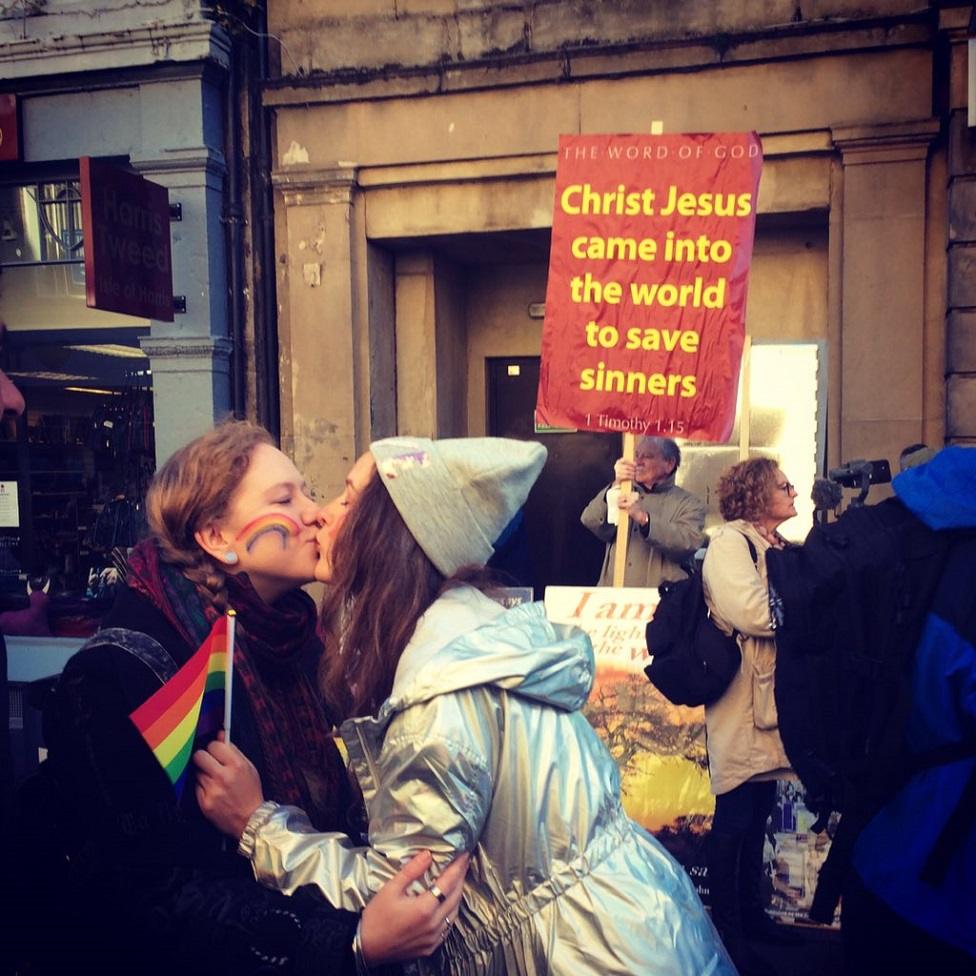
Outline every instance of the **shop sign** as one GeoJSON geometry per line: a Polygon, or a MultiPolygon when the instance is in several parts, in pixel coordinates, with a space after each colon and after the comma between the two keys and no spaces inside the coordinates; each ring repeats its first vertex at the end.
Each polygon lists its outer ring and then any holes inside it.
{"type": "Polygon", "coordinates": [[[88,157],[81,157],[80,168],[85,261],[87,307],[170,322],[174,318],[168,191],[163,187],[117,166],[88,157]]]}
{"type": "Polygon", "coordinates": [[[727,441],[733,426],[740,363],[745,333],[746,289],[755,225],[755,209],[762,159],[760,140],[754,132],[662,135],[588,135],[560,137],[537,409],[540,424],[600,431],[673,436],[706,441],[727,441]]]}
{"type": "Polygon", "coordinates": [[[20,157],[20,149],[17,96],[13,94],[0,94],[0,162],[17,161],[20,157]]]}

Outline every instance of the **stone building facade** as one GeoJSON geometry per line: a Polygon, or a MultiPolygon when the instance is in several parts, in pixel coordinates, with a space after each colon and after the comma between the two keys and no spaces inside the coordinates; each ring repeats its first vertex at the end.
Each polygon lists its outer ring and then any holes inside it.
{"type": "Polygon", "coordinates": [[[11,0],[0,5],[0,318],[7,325],[2,364],[23,390],[27,409],[19,421],[0,430],[0,486],[17,500],[0,524],[0,601],[22,599],[27,579],[48,578],[59,601],[52,626],[59,637],[80,635],[96,624],[117,554],[135,541],[143,527],[142,504],[153,470],[174,450],[231,412],[267,415],[267,384],[259,382],[247,335],[261,339],[268,302],[253,297],[259,271],[245,275],[243,197],[257,220],[261,210],[242,151],[244,131],[250,131],[252,86],[242,79],[256,70],[254,12],[243,0],[220,14],[212,3],[180,0],[11,0]],[[146,289],[144,249],[141,266],[120,227],[134,226],[149,213],[127,199],[112,211],[85,207],[82,156],[110,165],[123,182],[127,170],[167,189],[170,213],[152,212],[159,239],[169,235],[172,285],[174,312],[171,321],[152,320],[153,307],[89,308],[89,275],[124,295],[146,289]],[[101,264],[94,272],[84,245],[93,236],[106,242],[101,264]]]}
{"type": "Polygon", "coordinates": [[[283,441],[322,486],[336,486],[348,461],[373,437],[397,432],[444,436],[492,432],[485,365],[495,357],[537,357],[542,322],[532,314],[544,297],[557,137],[562,133],[646,131],[659,118],[667,131],[757,130],[765,151],[747,324],[754,343],[810,342],[822,351],[820,390],[826,404],[821,464],[857,457],[896,457],[902,445],[976,440],[973,320],[973,141],[967,118],[967,49],[973,5],[902,0],[746,3],[644,3],[633,0],[535,0],[515,4],[498,0],[321,0],[302,4],[271,0],[268,24],[279,75],[263,92],[274,121],[273,165],[283,441]]]}
{"type": "MultiPolygon", "coordinates": [[[[22,141],[20,161],[0,163],[0,182],[26,185],[54,178],[75,184],[80,156],[110,159],[169,189],[170,202],[181,204],[181,219],[172,225],[173,289],[186,303],[172,323],[139,321],[127,316],[97,315],[84,307],[83,293],[77,308],[56,319],[50,314],[38,316],[42,331],[84,331],[142,326],[141,348],[148,354],[153,376],[157,456],[159,461],[232,408],[230,365],[232,342],[228,316],[225,218],[224,94],[231,53],[230,37],[199,4],[170,0],[153,3],[75,0],[18,0],[0,5],[0,90],[18,98],[22,141]]],[[[17,301],[8,287],[4,312],[13,335],[19,330],[17,301]]],[[[19,269],[7,267],[8,279],[19,269]]]]}

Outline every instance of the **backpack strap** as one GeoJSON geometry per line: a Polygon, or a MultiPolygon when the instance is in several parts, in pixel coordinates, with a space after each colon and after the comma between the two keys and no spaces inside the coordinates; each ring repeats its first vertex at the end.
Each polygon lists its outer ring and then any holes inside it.
{"type": "Polygon", "coordinates": [[[758,554],[754,544],[750,538],[744,533],[740,533],[746,541],[752,561],[753,561],[754,566],[758,566],[758,554]]]}
{"type": "Polygon", "coordinates": [[[163,685],[177,673],[178,668],[171,654],[156,640],[147,634],[126,628],[111,627],[100,630],[83,644],[80,651],[98,646],[111,645],[118,647],[140,660],[149,668],[163,685]]]}
{"type": "MultiPolygon", "coordinates": [[[[750,538],[744,533],[740,532],[739,534],[743,537],[746,542],[752,560],[755,567],[758,567],[758,555],[754,544],[750,538]]],[[[738,639],[741,635],[739,631],[733,628],[731,636],[734,640],[738,641],[738,639]]],[[[711,617],[711,612],[709,611],[707,616],[711,617]]]]}

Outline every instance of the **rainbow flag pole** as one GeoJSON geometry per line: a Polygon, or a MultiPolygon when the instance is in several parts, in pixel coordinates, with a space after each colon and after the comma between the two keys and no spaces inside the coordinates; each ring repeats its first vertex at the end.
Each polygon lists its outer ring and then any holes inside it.
{"type": "Polygon", "coordinates": [[[226,615],[227,623],[227,656],[224,691],[224,703],[223,724],[226,742],[231,743],[232,697],[234,666],[234,657],[236,622],[236,611],[229,608],[226,615]]]}
{"type": "Polygon", "coordinates": [[[215,622],[207,638],[175,675],[161,687],[146,701],[130,714],[130,718],[162,767],[177,794],[181,796],[191,755],[198,740],[214,736],[222,726],[229,725],[235,624],[233,611],[229,611],[215,622]]]}

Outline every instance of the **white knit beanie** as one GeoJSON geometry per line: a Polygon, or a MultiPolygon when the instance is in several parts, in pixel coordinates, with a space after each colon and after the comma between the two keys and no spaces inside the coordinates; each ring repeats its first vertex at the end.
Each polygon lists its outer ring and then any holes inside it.
{"type": "Polygon", "coordinates": [[[547,450],[539,443],[500,438],[474,438],[434,440],[414,437],[395,437],[374,442],[370,447],[381,479],[413,537],[439,571],[448,578],[464,565],[484,565],[493,553],[493,544],[525,501],[546,460],[547,450]]]}

